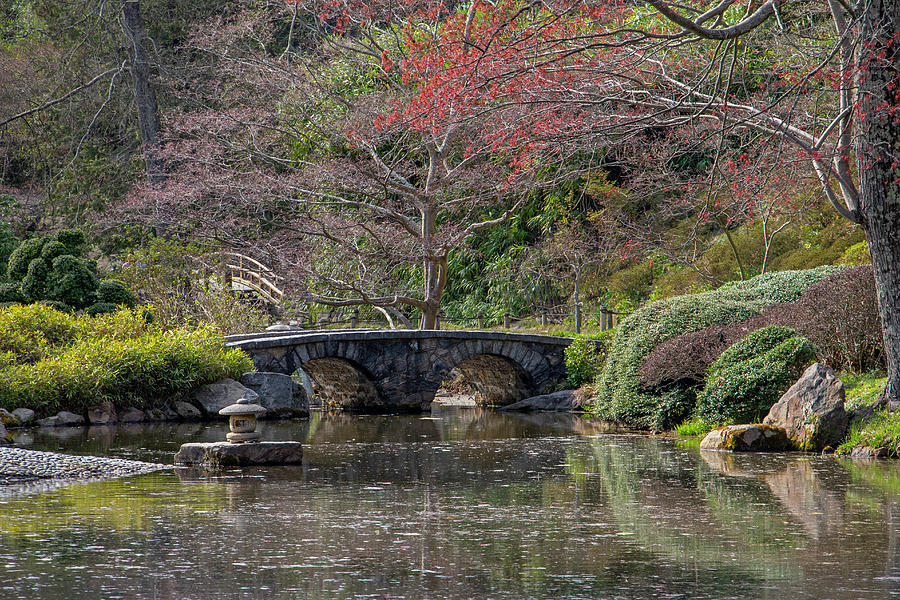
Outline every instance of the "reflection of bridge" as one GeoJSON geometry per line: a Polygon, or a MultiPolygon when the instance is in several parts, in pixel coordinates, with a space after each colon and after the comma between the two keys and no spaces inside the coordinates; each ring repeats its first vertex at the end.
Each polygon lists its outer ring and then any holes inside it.
{"type": "Polygon", "coordinates": [[[334,330],[309,333],[276,332],[228,337],[228,346],[242,349],[251,356],[258,370],[291,374],[300,369],[312,379],[323,406],[368,412],[418,411],[428,406],[452,369],[460,370],[482,404],[503,405],[546,391],[551,385],[561,382],[565,376],[564,349],[572,342],[571,338],[479,331],[389,330],[334,330]]]}

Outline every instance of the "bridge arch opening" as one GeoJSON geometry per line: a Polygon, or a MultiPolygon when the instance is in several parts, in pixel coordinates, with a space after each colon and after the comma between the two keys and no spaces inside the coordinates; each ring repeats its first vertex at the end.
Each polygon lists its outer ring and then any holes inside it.
{"type": "Polygon", "coordinates": [[[508,358],[494,354],[478,354],[465,359],[456,365],[455,369],[460,375],[456,382],[463,382],[470,387],[476,403],[480,405],[495,406],[510,404],[534,395],[535,387],[531,376],[520,365],[508,358]]]}
{"type": "Polygon", "coordinates": [[[303,364],[300,370],[307,375],[312,384],[316,401],[324,410],[336,409],[360,412],[376,412],[384,409],[385,404],[372,381],[372,377],[359,365],[347,359],[335,357],[327,357],[309,360],[303,364]]]}

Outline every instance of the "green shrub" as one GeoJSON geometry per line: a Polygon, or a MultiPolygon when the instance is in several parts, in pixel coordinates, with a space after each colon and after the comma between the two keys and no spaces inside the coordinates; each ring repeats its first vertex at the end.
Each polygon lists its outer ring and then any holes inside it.
{"type": "Polygon", "coordinates": [[[805,289],[834,271],[836,267],[820,267],[812,270],[775,272],[758,276],[746,281],[729,283],[716,290],[695,295],[681,296],[651,303],[624,319],[617,329],[598,386],[594,409],[599,416],[633,427],[649,429],[668,429],[681,422],[692,412],[696,401],[696,388],[677,382],[665,388],[651,392],[641,387],[639,377],[640,366],[656,345],[670,338],[710,326],[743,320],[761,313],[767,305],[795,301],[805,289]]]}
{"type": "Polygon", "coordinates": [[[69,254],[81,257],[86,240],[84,233],[80,230],[69,229],[67,230],[60,230],[56,236],[57,241],[65,246],[67,250],[64,254],[69,254]]]}
{"type": "MultiPolygon", "coordinates": [[[[141,311],[124,310],[95,317],[72,317],[39,305],[0,310],[0,326],[17,321],[22,324],[23,345],[39,350],[42,356],[30,364],[21,360],[20,352],[0,347],[0,355],[5,361],[0,366],[0,407],[11,409],[24,405],[45,415],[63,409],[79,411],[106,399],[121,407],[131,405],[142,406],[159,399],[176,397],[199,385],[227,377],[236,378],[253,368],[252,361],[241,351],[225,349],[223,336],[218,330],[208,327],[192,330],[161,331],[147,321],[141,311]],[[51,346],[45,333],[60,341],[70,343],[51,346]]],[[[6,343],[11,337],[5,336],[1,339],[6,343]]]]}
{"type": "Polygon", "coordinates": [[[25,276],[21,281],[20,291],[27,301],[33,302],[44,298],[46,290],[49,270],[45,261],[41,258],[36,258],[30,262],[25,276]]]}
{"type": "Polygon", "coordinates": [[[122,305],[129,307],[133,307],[136,302],[135,296],[128,288],[125,283],[118,280],[108,279],[100,282],[96,294],[98,302],[111,304],[115,306],[122,305]]]}
{"type": "Polygon", "coordinates": [[[114,313],[118,308],[116,304],[105,302],[97,302],[87,307],[85,311],[88,315],[93,316],[109,313],[114,313]]]}
{"type": "Polygon", "coordinates": [[[70,255],[63,255],[55,258],[52,263],[53,267],[47,282],[47,297],[80,309],[92,304],[99,284],[98,278],[84,261],[70,255]]]}
{"type": "Polygon", "coordinates": [[[791,338],[797,336],[797,332],[789,327],[773,325],[756,330],[724,351],[720,356],[708,369],[708,380],[718,378],[726,371],[742,363],[766,353],[791,338]]]}
{"type": "Polygon", "coordinates": [[[20,285],[17,283],[0,283],[0,303],[23,303],[26,301],[24,296],[20,290],[20,285]]]}
{"type": "Polygon", "coordinates": [[[82,257],[85,240],[82,232],[71,230],[63,230],[57,235],[57,239],[47,238],[37,238],[24,241],[10,255],[7,267],[9,286],[0,291],[0,302],[25,302],[54,301],[66,306],[68,310],[81,310],[100,301],[118,305],[134,306],[135,298],[122,282],[101,282],[98,276],[96,262],[82,257]]]}
{"type": "Polygon", "coordinates": [[[10,280],[19,281],[26,275],[29,265],[33,260],[39,258],[43,247],[47,240],[44,238],[34,238],[22,242],[10,255],[7,266],[7,276],[10,280]]]}
{"type": "Polygon", "coordinates": [[[588,338],[578,337],[565,350],[565,358],[567,381],[569,385],[575,388],[594,381],[602,368],[605,358],[605,344],[588,338]]]}
{"type": "Polygon", "coordinates": [[[56,240],[52,240],[45,243],[40,254],[40,258],[52,263],[52,262],[56,257],[72,253],[66,245],[56,240]]]}
{"type": "Polygon", "coordinates": [[[85,328],[76,318],[43,304],[15,305],[0,311],[0,331],[9,332],[15,331],[38,335],[54,346],[64,345],[73,341],[80,335],[85,328]]]}
{"type": "Polygon", "coordinates": [[[815,349],[807,339],[796,335],[788,328],[773,326],[758,330],[726,351],[710,368],[710,376],[704,389],[697,398],[696,415],[707,421],[733,423],[759,423],[772,406],[795,381],[815,358],[815,349]]]}

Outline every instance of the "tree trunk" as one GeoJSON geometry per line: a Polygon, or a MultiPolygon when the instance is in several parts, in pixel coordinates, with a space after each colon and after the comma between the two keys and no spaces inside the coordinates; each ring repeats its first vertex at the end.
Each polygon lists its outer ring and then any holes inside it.
{"type": "Polygon", "coordinates": [[[900,104],[900,91],[895,86],[900,77],[900,51],[894,37],[900,29],[900,0],[872,0],[863,16],[861,38],[865,42],[858,51],[859,102],[857,112],[857,156],[860,185],[860,215],[869,244],[881,317],[888,375],[883,401],[900,401],[900,169],[896,166],[900,153],[900,122],[894,111],[900,104]]]}
{"type": "Polygon", "coordinates": [[[141,136],[143,144],[147,174],[151,184],[158,184],[165,179],[161,159],[158,152],[158,138],[160,126],[156,96],[151,81],[150,64],[145,44],[145,33],[142,20],[139,1],[128,1],[123,4],[122,11],[126,34],[129,44],[128,48],[141,136]]]}
{"type": "Polygon", "coordinates": [[[575,314],[575,333],[580,335],[582,326],[582,317],[580,297],[580,290],[581,270],[579,266],[576,266],[574,270],[574,297],[573,295],[575,314]]]}

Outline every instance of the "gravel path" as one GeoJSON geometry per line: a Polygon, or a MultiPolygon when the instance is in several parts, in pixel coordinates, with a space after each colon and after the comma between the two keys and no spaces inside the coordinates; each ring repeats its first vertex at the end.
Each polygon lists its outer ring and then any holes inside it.
{"type": "Polygon", "coordinates": [[[47,479],[62,480],[106,478],[143,474],[172,467],[167,465],[114,458],[70,455],[12,447],[0,447],[0,486],[47,479]]]}

